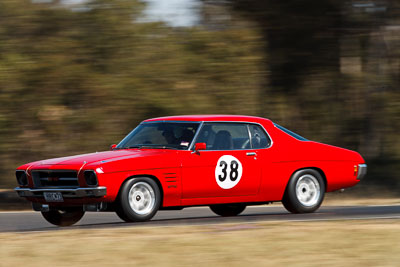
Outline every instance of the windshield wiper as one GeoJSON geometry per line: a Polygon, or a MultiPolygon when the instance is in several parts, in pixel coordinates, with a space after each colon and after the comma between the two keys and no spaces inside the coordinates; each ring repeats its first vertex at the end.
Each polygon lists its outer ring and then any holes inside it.
{"type": "Polygon", "coordinates": [[[124,149],[130,149],[137,148],[141,148],[144,146],[138,145],[134,145],[136,146],[131,146],[123,148],[124,149]]]}
{"type": "Polygon", "coordinates": [[[155,146],[149,145],[134,145],[136,146],[131,146],[124,149],[132,149],[136,148],[141,149],[141,148],[150,149],[176,149],[176,148],[168,146],[162,145],[153,145],[155,146]]]}

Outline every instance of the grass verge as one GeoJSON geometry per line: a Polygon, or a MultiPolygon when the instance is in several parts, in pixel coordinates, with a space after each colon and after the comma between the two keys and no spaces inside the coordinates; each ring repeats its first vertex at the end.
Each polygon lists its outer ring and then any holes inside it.
{"type": "Polygon", "coordinates": [[[383,205],[381,206],[388,205],[400,205],[400,197],[387,194],[383,194],[379,196],[365,197],[366,196],[360,197],[354,196],[350,194],[334,192],[330,193],[326,193],[322,206],[346,206],[369,205],[383,205]]]}
{"type": "Polygon", "coordinates": [[[275,222],[197,226],[158,227],[88,230],[68,230],[39,233],[0,233],[0,266],[164,266],[281,266],[398,266],[400,259],[400,227],[399,220],[298,222],[277,223],[275,222]]]}

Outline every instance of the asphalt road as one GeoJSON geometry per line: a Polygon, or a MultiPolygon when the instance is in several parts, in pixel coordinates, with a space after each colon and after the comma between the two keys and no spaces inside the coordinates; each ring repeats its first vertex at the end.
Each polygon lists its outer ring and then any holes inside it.
{"type": "Polygon", "coordinates": [[[197,225],[216,224],[233,222],[242,223],[266,221],[309,221],[342,220],[377,219],[400,219],[400,205],[391,205],[389,206],[331,206],[321,207],[317,212],[309,214],[290,214],[282,206],[256,206],[248,207],[241,215],[234,217],[221,217],[217,216],[207,207],[199,207],[189,208],[179,211],[159,211],[151,221],[142,223],[126,223],[122,221],[113,213],[109,212],[105,213],[87,212],[81,221],[73,226],[65,228],[60,228],[52,225],[43,219],[39,212],[0,212],[0,232],[22,232],[47,231],[65,229],[89,229],[110,228],[131,226],[157,226],[180,225],[197,225]]]}

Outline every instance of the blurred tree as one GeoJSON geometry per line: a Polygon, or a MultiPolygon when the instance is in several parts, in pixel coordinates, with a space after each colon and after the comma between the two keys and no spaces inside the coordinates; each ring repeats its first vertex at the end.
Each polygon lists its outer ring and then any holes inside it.
{"type": "MultiPolygon", "coordinates": [[[[400,126],[399,99],[399,56],[400,49],[398,40],[399,26],[399,2],[392,0],[358,1],[346,0],[337,1],[327,0],[316,1],[304,0],[277,1],[270,0],[232,0],[223,2],[229,2],[235,14],[257,22],[262,32],[267,56],[265,69],[269,71],[260,104],[266,107],[262,114],[288,125],[312,139],[350,148],[360,151],[370,164],[371,174],[367,177],[371,183],[391,186],[400,184],[400,178],[394,170],[400,163],[400,143],[397,138],[400,126]]],[[[222,3],[219,0],[204,1],[222,3]]]]}
{"type": "Polygon", "coordinates": [[[0,1],[0,187],[15,186],[14,167],[27,162],[47,158],[108,149],[109,144],[117,142],[143,119],[156,116],[190,113],[232,113],[257,114],[257,93],[262,80],[260,68],[263,58],[258,31],[254,29],[229,29],[219,32],[208,31],[201,28],[172,28],[160,23],[137,23],[144,5],[136,1],[116,0],[95,0],[72,6],[64,5],[60,2],[34,3],[28,0],[0,1]]]}
{"type": "Polygon", "coordinates": [[[400,4],[393,0],[356,1],[348,0],[291,0],[285,1],[263,0],[204,0],[203,19],[198,26],[190,28],[173,28],[161,23],[139,23],[144,4],[133,0],[95,0],[67,6],[61,1],[5,0],[0,2],[0,187],[14,187],[13,169],[20,164],[46,158],[107,149],[108,145],[117,142],[140,121],[149,117],[180,114],[223,113],[258,115],[268,117],[311,139],[360,151],[366,157],[370,172],[366,182],[385,185],[391,189],[400,186],[397,170],[400,163],[400,143],[398,139],[400,112],[399,72],[400,64],[400,4]]]}

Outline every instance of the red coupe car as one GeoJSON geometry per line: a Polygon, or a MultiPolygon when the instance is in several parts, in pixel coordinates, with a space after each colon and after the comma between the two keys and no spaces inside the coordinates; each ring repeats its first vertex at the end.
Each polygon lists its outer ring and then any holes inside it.
{"type": "Polygon", "coordinates": [[[246,206],[281,201],[287,210],[293,213],[315,212],[321,204],[325,193],[356,185],[366,173],[367,167],[362,157],[356,152],[308,140],[269,120],[260,117],[221,115],[198,115],[196,116],[177,116],[156,118],[143,121],[117,145],[113,145],[109,151],[39,161],[22,165],[15,171],[19,186],[15,189],[21,197],[25,197],[32,202],[34,211],[40,211],[45,219],[50,223],[61,226],[71,225],[80,220],[86,211],[115,211],[121,219],[128,222],[145,221],[151,219],[159,209],[181,209],[185,207],[207,205],[215,213],[222,216],[234,216],[243,212],[246,206]]]}

